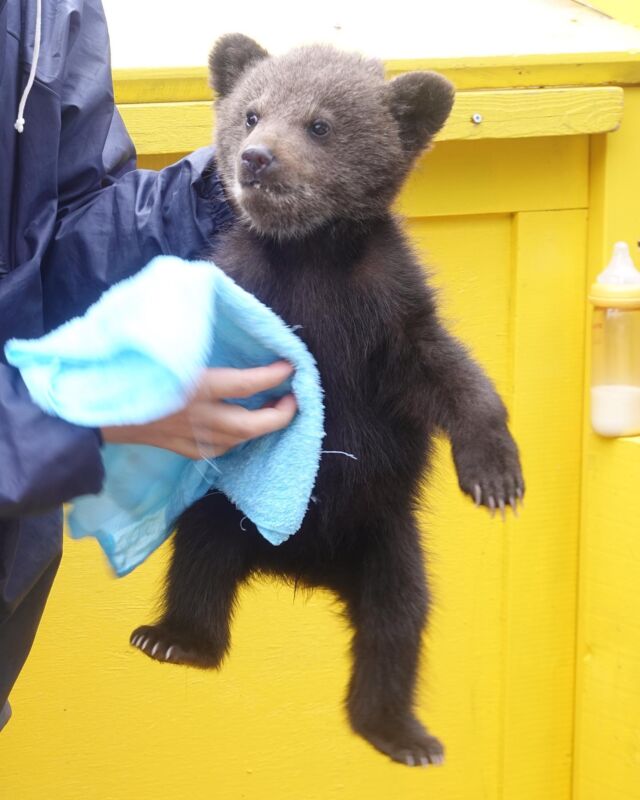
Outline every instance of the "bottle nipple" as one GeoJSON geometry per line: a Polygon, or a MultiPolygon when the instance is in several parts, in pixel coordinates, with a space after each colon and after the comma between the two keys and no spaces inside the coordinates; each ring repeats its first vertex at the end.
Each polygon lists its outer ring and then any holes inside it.
{"type": "Polygon", "coordinates": [[[629,251],[628,245],[621,241],[614,245],[612,257],[608,265],[597,277],[597,283],[617,286],[630,285],[640,285],[640,272],[636,268],[629,251]]]}

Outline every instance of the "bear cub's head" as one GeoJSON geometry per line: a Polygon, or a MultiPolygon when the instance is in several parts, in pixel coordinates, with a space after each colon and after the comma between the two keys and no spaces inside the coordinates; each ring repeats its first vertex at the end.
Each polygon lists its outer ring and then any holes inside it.
{"type": "Polygon", "coordinates": [[[260,234],[279,239],[300,238],[334,220],[362,222],[378,218],[387,211],[415,159],[445,123],[455,98],[452,85],[442,76],[428,72],[407,73],[385,83],[381,62],[320,45],[300,48],[275,58],[253,40],[241,34],[228,34],[216,42],[209,58],[211,84],[216,93],[216,138],[218,167],[227,192],[246,222],[260,234]]]}

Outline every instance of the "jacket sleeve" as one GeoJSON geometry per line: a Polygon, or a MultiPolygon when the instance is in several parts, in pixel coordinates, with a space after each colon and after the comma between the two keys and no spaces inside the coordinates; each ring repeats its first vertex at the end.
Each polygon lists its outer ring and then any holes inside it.
{"type": "Polygon", "coordinates": [[[49,330],[83,311],[111,285],[141,269],[157,254],[171,254],[186,258],[204,258],[216,232],[231,219],[232,214],[224,199],[222,187],[212,164],[213,150],[204,148],[158,172],[138,169],[128,172],[96,193],[89,202],[62,213],[53,242],[47,254],[43,271],[43,284],[45,304],[45,328],[49,330]]]}
{"type": "MultiPolygon", "coordinates": [[[[216,230],[231,216],[212,162],[213,150],[207,147],[158,172],[134,169],[135,151],[114,104],[107,29],[100,0],[84,0],[79,18],[75,15],[66,53],[65,79],[61,89],[61,132],[56,166],[58,177],[58,212],[54,234],[40,265],[40,276],[29,274],[29,279],[41,284],[44,331],[51,329],[84,311],[110,285],[142,268],[155,254],[170,253],[189,258],[203,255],[216,230]]],[[[0,364],[0,518],[45,510],[78,495],[99,492],[103,478],[99,434],[94,430],[78,427],[44,414],[33,403],[16,369],[0,364]]],[[[25,296],[18,285],[28,273],[25,269],[4,279],[15,279],[18,299],[25,296]]]]}
{"type": "Polygon", "coordinates": [[[171,254],[186,258],[204,257],[215,232],[232,216],[212,161],[213,148],[204,148],[159,171],[135,169],[135,150],[114,103],[107,28],[100,0],[84,0],[80,26],[67,55],[67,64],[61,90],[61,110],[62,126],[58,159],[59,187],[58,220],[53,240],[43,263],[44,317],[45,329],[49,330],[85,310],[105,289],[142,268],[157,254],[171,254]]]}
{"type": "Polygon", "coordinates": [[[99,451],[100,437],[95,430],[76,426],[46,415],[31,402],[26,388],[17,370],[0,363],[0,464],[4,465],[0,473],[0,518],[47,511],[76,496],[99,492],[102,484],[103,470],[99,451]]]}

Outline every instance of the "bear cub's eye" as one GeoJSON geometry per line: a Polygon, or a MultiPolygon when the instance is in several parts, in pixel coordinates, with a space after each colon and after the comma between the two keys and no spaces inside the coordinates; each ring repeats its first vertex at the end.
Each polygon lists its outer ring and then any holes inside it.
{"type": "Polygon", "coordinates": [[[315,137],[321,138],[327,136],[331,129],[329,123],[321,119],[316,119],[318,120],[313,121],[309,127],[310,133],[315,137]]]}
{"type": "Polygon", "coordinates": [[[252,128],[256,126],[259,120],[258,115],[254,112],[247,112],[245,123],[247,128],[252,128]]]}

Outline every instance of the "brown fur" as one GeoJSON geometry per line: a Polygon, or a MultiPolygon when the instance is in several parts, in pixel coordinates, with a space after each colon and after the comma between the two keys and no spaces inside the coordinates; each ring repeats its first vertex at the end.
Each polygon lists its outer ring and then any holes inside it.
{"type": "Polygon", "coordinates": [[[341,599],[353,628],[353,672],[346,703],[352,728],[393,759],[411,765],[442,763],[443,747],[416,719],[413,710],[421,637],[429,605],[422,551],[414,513],[421,478],[428,468],[433,436],[442,430],[450,437],[461,489],[488,507],[516,503],[524,489],[516,447],[507,429],[505,408],[485,374],[443,327],[422,270],[389,208],[413,162],[446,120],[454,95],[447,80],[431,73],[410,73],[385,84],[380,63],[324,47],[303,48],[276,59],[246,37],[234,35],[219,40],[209,59],[217,101],[218,164],[225,188],[239,215],[238,222],[216,242],[213,255],[217,264],[292,325],[301,325],[300,334],[317,360],[326,395],[326,449],[353,452],[358,461],[335,455],[323,456],[312,503],[299,533],[277,548],[267,543],[250,523],[240,531],[241,515],[222,494],[210,494],[186,512],[178,523],[162,621],[135,631],[132,640],[155,658],[207,667],[219,666],[229,646],[229,625],[238,585],[255,573],[272,574],[310,587],[327,586],[341,599]]]}

